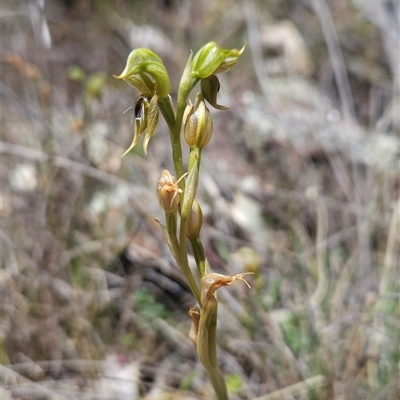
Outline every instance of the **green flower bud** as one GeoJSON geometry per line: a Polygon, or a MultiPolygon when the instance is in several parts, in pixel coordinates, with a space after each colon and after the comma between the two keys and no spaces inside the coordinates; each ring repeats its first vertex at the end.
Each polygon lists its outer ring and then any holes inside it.
{"type": "Polygon", "coordinates": [[[195,55],[192,62],[192,77],[203,79],[215,74],[228,71],[230,69],[236,64],[241,54],[243,53],[245,46],[240,50],[234,49],[224,49],[220,47],[214,42],[210,42],[202,47],[195,55]]]}
{"type": "Polygon", "coordinates": [[[143,132],[146,130],[148,121],[147,117],[148,113],[149,105],[149,98],[144,95],[140,95],[136,101],[134,109],[135,122],[134,125],[134,137],[132,142],[129,148],[125,151],[121,157],[125,156],[128,153],[135,147],[139,140],[143,132]]]}
{"type": "Polygon", "coordinates": [[[196,199],[194,199],[192,204],[192,208],[188,219],[187,228],[187,237],[192,241],[196,240],[199,236],[200,231],[202,226],[203,218],[201,207],[196,199]]]}
{"type": "Polygon", "coordinates": [[[220,88],[220,84],[218,78],[214,75],[212,75],[207,78],[201,80],[200,84],[202,96],[215,108],[219,110],[226,110],[230,108],[228,106],[224,106],[217,104],[217,96],[219,92],[220,88]]]}
{"type": "Polygon", "coordinates": [[[170,89],[170,82],[168,73],[161,59],[157,54],[150,50],[145,48],[140,48],[132,51],[128,57],[124,71],[118,76],[113,75],[115,78],[124,80],[129,84],[137,89],[141,92],[147,95],[157,94],[160,98],[164,98],[168,96],[170,89]]]}
{"type": "Polygon", "coordinates": [[[184,134],[187,144],[191,147],[195,146],[202,150],[209,142],[211,138],[213,129],[213,123],[211,115],[207,107],[201,94],[199,92],[196,97],[195,105],[188,105],[186,112],[186,118],[184,122],[184,134]]]}

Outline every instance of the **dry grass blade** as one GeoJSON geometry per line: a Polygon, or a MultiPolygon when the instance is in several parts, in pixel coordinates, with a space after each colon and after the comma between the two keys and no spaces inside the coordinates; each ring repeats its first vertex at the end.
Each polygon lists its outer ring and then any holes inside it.
{"type": "Polygon", "coordinates": [[[323,387],[327,384],[327,380],[323,375],[319,375],[314,377],[306,379],[305,381],[297,383],[288,387],[281,389],[269,394],[264,396],[258,397],[253,400],[275,400],[290,399],[296,396],[298,396],[323,387]]]}

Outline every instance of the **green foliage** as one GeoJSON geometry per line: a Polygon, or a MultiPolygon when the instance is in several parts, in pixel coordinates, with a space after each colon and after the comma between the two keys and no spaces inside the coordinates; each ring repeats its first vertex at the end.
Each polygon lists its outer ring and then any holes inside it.
{"type": "Polygon", "coordinates": [[[193,383],[193,382],[199,374],[199,371],[195,369],[185,376],[180,385],[180,389],[184,391],[188,390],[192,387],[193,383]]]}
{"type": "Polygon", "coordinates": [[[83,89],[82,101],[84,108],[85,115],[84,117],[85,121],[89,121],[91,118],[91,114],[90,107],[93,101],[102,99],[103,93],[107,83],[107,75],[101,71],[97,71],[87,75],[81,67],[74,65],[68,67],[67,71],[69,79],[78,82],[82,85],[83,89]]]}
{"type": "Polygon", "coordinates": [[[308,328],[308,322],[302,318],[298,316],[292,315],[291,318],[287,319],[282,323],[281,327],[284,339],[287,344],[292,350],[297,356],[300,351],[309,351],[314,339],[312,332],[308,328]]]}
{"type": "Polygon", "coordinates": [[[84,260],[83,260],[79,258],[79,259],[74,260],[72,264],[73,278],[74,283],[80,287],[84,287],[85,285],[85,265],[83,264],[84,260]]]}
{"type": "Polygon", "coordinates": [[[133,295],[132,299],[132,303],[136,310],[145,318],[150,320],[154,318],[160,318],[165,319],[168,317],[168,313],[165,308],[163,304],[157,302],[152,292],[145,288],[139,288],[133,295]]]}
{"type": "Polygon", "coordinates": [[[139,351],[140,349],[140,342],[135,336],[132,332],[127,332],[122,336],[121,343],[125,349],[130,350],[139,351]]]}
{"type": "Polygon", "coordinates": [[[261,299],[260,303],[265,310],[268,311],[272,310],[280,298],[280,291],[282,282],[282,278],[277,278],[269,283],[268,285],[268,289],[267,293],[262,296],[261,299]]]}
{"type": "Polygon", "coordinates": [[[90,99],[94,98],[101,99],[103,91],[104,88],[107,80],[106,81],[106,76],[104,72],[97,71],[89,75],[86,81],[85,92],[86,92],[86,96],[90,99]]]}
{"type": "Polygon", "coordinates": [[[233,394],[240,393],[243,388],[243,381],[241,377],[237,374],[227,374],[225,378],[226,378],[226,381],[228,392],[233,394]]]}
{"type": "Polygon", "coordinates": [[[82,83],[86,80],[87,77],[85,71],[84,73],[83,69],[78,66],[74,65],[72,65],[67,69],[69,79],[82,83]]]}

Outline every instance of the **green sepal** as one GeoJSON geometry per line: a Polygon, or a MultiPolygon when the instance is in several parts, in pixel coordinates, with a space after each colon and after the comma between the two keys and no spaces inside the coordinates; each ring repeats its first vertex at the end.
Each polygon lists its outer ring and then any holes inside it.
{"type": "Polygon", "coordinates": [[[157,126],[158,122],[159,115],[158,102],[158,96],[154,95],[151,100],[149,106],[147,114],[147,125],[146,132],[143,143],[143,149],[145,154],[147,155],[147,148],[149,141],[153,135],[157,126]]]}
{"type": "Polygon", "coordinates": [[[135,118],[134,125],[134,137],[132,142],[128,149],[123,153],[121,157],[124,157],[128,153],[135,147],[144,131],[145,131],[147,127],[147,123],[148,119],[147,118],[149,105],[149,101],[148,96],[140,95],[136,101],[134,109],[135,118]]]}
{"type": "MultiPolygon", "coordinates": [[[[125,82],[136,89],[141,93],[144,95],[148,96],[152,96],[155,92],[155,87],[153,81],[145,74],[137,74],[139,75],[134,75],[127,78],[124,78],[125,82]]],[[[122,79],[117,76],[113,76],[118,79],[122,79]]]]}

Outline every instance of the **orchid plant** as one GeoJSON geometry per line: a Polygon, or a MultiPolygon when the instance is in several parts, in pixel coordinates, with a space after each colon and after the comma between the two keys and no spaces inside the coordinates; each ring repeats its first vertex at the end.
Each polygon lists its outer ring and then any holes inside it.
{"type": "Polygon", "coordinates": [[[216,334],[218,303],[216,292],[220,287],[230,285],[237,280],[241,280],[250,287],[244,278],[249,272],[228,276],[212,272],[200,238],[200,232],[203,220],[202,211],[196,196],[199,178],[202,151],[210,141],[213,131],[213,120],[206,103],[217,109],[222,110],[229,108],[216,103],[220,85],[217,74],[231,69],[238,61],[244,49],[223,49],[214,42],[210,42],[202,47],[195,55],[191,52],[181,78],[175,105],[170,95],[170,81],[168,73],[160,57],[151,50],[144,48],[135,49],[129,54],[124,72],[114,78],[121,79],[139,91],[134,108],[134,135],[132,143],[123,155],[129,153],[137,144],[143,134],[143,149],[146,154],[148,144],[156,129],[160,112],[168,125],[175,172],[163,171],[157,185],[157,194],[160,205],[165,213],[165,223],[158,222],[173,256],[183,273],[197,303],[189,312],[192,322],[189,335],[193,342],[198,356],[206,371],[216,393],[218,400],[228,400],[228,395],[225,380],[217,361],[216,342],[216,334]],[[198,276],[194,275],[189,266],[187,245],[189,241],[198,270],[198,276]],[[186,173],[182,157],[182,131],[185,142],[190,148],[186,173]],[[192,105],[189,96],[199,82],[200,88],[192,105]]]}

